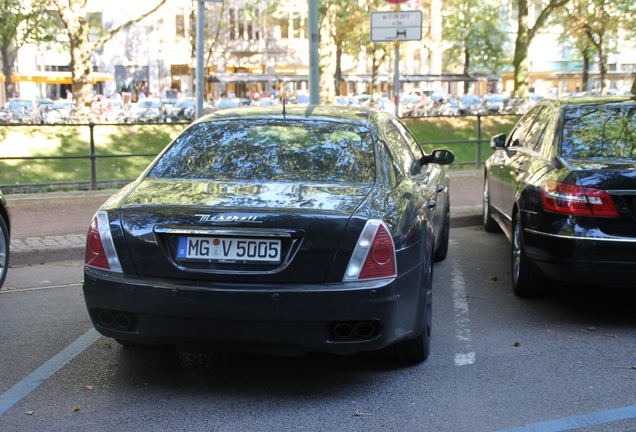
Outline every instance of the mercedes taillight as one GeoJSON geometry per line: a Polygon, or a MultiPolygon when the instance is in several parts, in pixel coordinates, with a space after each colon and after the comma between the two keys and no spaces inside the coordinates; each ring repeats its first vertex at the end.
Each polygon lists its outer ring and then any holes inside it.
{"type": "Polygon", "coordinates": [[[577,216],[617,217],[617,210],[611,197],[607,191],[594,188],[578,186],[570,184],[553,181],[547,181],[542,188],[542,198],[543,206],[546,211],[563,214],[577,216]]]}

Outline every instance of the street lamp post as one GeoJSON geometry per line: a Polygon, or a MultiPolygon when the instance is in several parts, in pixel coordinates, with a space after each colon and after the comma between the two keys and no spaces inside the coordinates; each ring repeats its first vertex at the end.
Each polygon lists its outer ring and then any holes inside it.
{"type": "Polygon", "coordinates": [[[309,29],[309,92],[310,104],[316,105],[320,103],[319,90],[319,66],[318,23],[318,8],[317,6],[318,0],[309,0],[308,3],[309,9],[308,13],[309,29]]]}
{"type": "Polygon", "coordinates": [[[195,118],[200,118],[203,114],[204,88],[204,47],[205,33],[204,29],[205,3],[208,2],[213,2],[220,3],[224,0],[198,0],[196,38],[196,95],[195,118]]]}

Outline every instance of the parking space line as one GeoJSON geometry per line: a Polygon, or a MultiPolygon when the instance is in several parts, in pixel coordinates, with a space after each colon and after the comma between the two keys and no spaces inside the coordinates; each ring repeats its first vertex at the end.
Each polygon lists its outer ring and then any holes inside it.
{"type": "Polygon", "coordinates": [[[452,274],[452,283],[453,301],[455,312],[455,319],[457,327],[456,338],[461,343],[461,352],[455,354],[455,366],[463,366],[473,364],[476,360],[476,354],[472,347],[472,340],[470,330],[470,326],[469,313],[464,279],[458,265],[454,264],[452,274]]]}
{"type": "Polygon", "coordinates": [[[35,389],[46,380],[81,353],[101,337],[95,329],[91,329],[77,339],[60,352],[0,396],[0,415],[4,414],[5,412],[35,389]]]}
{"type": "Polygon", "coordinates": [[[604,424],[622,420],[632,419],[636,419],[636,405],[625,407],[565,418],[556,420],[543,422],[499,431],[500,432],[560,432],[580,428],[604,424]]]}

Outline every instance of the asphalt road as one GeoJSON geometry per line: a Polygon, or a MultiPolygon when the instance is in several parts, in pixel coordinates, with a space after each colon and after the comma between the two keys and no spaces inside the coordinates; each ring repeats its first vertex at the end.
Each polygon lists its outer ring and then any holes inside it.
{"type": "Polygon", "coordinates": [[[141,431],[177,430],[198,431],[390,431],[476,432],[540,431],[619,432],[636,431],[636,337],[635,293],[604,288],[565,287],[544,298],[530,301],[517,298],[511,292],[509,270],[509,243],[502,234],[488,234],[475,227],[452,228],[448,259],[435,265],[433,343],[430,359],[419,365],[394,364],[370,354],[350,356],[311,355],[299,358],[285,358],[182,352],[166,348],[126,349],[93,331],[86,313],[81,290],[82,264],[78,261],[12,268],[0,296],[0,364],[0,430],[4,432],[40,430],[53,431],[91,431],[114,430],[141,431]]]}

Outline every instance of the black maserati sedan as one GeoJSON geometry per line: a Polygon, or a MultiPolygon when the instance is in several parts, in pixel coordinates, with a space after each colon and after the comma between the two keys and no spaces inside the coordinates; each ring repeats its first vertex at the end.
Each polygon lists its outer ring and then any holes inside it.
{"type": "Polygon", "coordinates": [[[349,353],[378,350],[393,359],[420,363],[428,357],[430,349],[433,262],[447,256],[449,236],[449,183],[444,166],[453,161],[453,153],[443,149],[424,154],[415,138],[400,121],[385,112],[334,107],[285,105],[222,110],[194,122],[166,147],[138,179],[109,199],[96,213],[88,233],[83,287],[89,315],[97,331],[123,344],[168,344],[187,349],[224,350],[298,356],[308,352],[349,353]]]}
{"type": "Polygon", "coordinates": [[[10,242],[10,222],[9,207],[5,198],[0,190],[0,286],[1,288],[5,280],[9,264],[10,242]]]}
{"type": "Polygon", "coordinates": [[[541,100],[521,118],[509,136],[497,135],[490,140],[494,153],[486,162],[483,198],[483,228],[490,232],[502,229],[511,241],[511,262],[512,286],[515,293],[523,297],[537,296],[546,290],[546,280],[578,284],[635,285],[636,269],[636,98],[632,96],[597,96],[541,100]]]}

